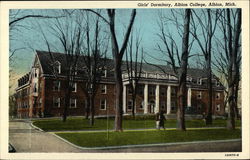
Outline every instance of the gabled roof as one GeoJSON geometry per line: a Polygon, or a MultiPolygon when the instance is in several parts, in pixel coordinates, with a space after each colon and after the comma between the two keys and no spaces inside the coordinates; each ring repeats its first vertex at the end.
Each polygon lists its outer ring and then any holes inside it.
{"type": "MultiPolygon", "coordinates": [[[[50,52],[44,51],[36,51],[42,67],[44,74],[52,74],[53,72],[53,61],[51,55],[53,55],[54,61],[56,61],[60,62],[61,66],[61,70],[62,74],[64,73],[66,69],[65,66],[67,65],[66,62],[66,54],[64,54],[56,52],[51,52],[51,54],[48,53],[50,52]]],[[[166,73],[173,75],[174,75],[174,73],[170,66],[165,65],[151,64],[143,63],[142,66],[142,72],[155,73],[163,74],[166,73]]],[[[206,77],[206,73],[201,69],[192,68],[188,68],[187,73],[187,75],[192,77],[193,78],[199,78],[206,77]]],[[[84,66],[83,56],[79,56],[78,62],[77,64],[78,68],[83,68],[84,66]]],[[[114,65],[113,64],[113,60],[111,59],[107,59],[106,62],[106,64],[108,64],[110,68],[110,70],[112,70],[114,65]]],[[[122,64],[122,68],[123,72],[127,68],[126,63],[124,60],[122,64]]]]}

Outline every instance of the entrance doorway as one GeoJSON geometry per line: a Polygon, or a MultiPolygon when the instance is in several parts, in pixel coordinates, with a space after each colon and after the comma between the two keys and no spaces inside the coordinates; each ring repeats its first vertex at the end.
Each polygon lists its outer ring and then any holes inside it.
{"type": "Polygon", "coordinates": [[[150,113],[155,113],[155,101],[153,100],[151,100],[149,105],[150,111],[150,113]]]}

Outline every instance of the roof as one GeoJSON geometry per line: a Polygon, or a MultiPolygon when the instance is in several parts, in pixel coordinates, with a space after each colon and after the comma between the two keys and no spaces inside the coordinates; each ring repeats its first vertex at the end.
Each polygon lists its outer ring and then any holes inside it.
{"type": "MultiPolygon", "coordinates": [[[[56,52],[50,52],[50,53],[46,51],[36,51],[44,73],[45,74],[52,74],[53,68],[53,62],[57,61],[60,62],[61,66],[61,72],[62,74],[65,73],[67,64],[66,58],[66,54],[64,54],[56,52]],[[51,55],[53,55],[54,61],[52,59],[51,55]]],[[[174,73],[170,66],[165,65],[151,64],[146,63],[142,63],[142,72],[155,73],[163,74],[166,73],[173,75],[174,75],[174,73]]],[[[206,77],[206,72],[205,74],[204,70],[195,68],[188,68],[187,73],[187,75],[192,77],[193,78],[199,78],[206,77]]],[[[84,58],[83,56],[79,56],[78,60],[77,67],[80,68],[84,67],[84,58]]],[[[112,70],[114,65],[113,60],[111,59],[107,59],[105,64],[109,64],[110,70],[112,70]]],[[[126,70],[126,63],[127,62],[123,61],[122,66],[122,70],[126,70]]]]}

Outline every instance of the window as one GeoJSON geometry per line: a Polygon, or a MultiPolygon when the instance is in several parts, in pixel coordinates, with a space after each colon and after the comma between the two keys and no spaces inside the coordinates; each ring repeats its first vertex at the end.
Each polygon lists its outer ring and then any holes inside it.
{"type": "Polygon", "coordinates": [[[216,111],[220,111],[220,104],[217,104],[216,107],[216,111]]]}
{"type": "Polygon", "coordinates": [[[171,101],[171,110],[176,110],[176,102],[175,101],[171,101]]]}
{"type": "Polygon", "coordinates": [[[217,79],[216,83],[216,87],[217,85],[219,88],[220,84],[220,83],[217,79]]]}
{"type": "Polygon", "coordinates": [[[60,91],[60,85],[61,87],[60,81],[53,81],[53,90],[56,91],[60,91]]]}
{"type": "Polygon", "coordinates": [[[56,61],[54,67],[54,72],[58,74],[62,73],[61,72],[61,65],[59,61],[56,61]]]}
{"type": "Polygon", "coordinates": [[[130,94],[131,96],[132,92],[132,88],[130,86],[128,89],[128,94],[130,94]]]}
{"type": "Polygon", "coordinates": [[[70,98],[70,108],[76,108],[76,102],[77,102],[76,98],[70,98]]]}
{"type": "Polygon", "coordinates": [[[171,91],[171,96],[173,97],[177,95],[176,90],[176,88],[172,88],[171,91]]]}
{"type": "Polygon", "coordinates": [[[77,83],[75,81],[72,85],[72,92],[77,92],[77,83]]]}
{"type": "Polygon", "coordinates": [[[155,87],[151,86],[150,88],[149,86],[149,95],[154,96],[155,94],[155,87]]]}
{"type": "Polygon", "coordinates": [[[71,66],[70,67],[70,74],[73,75],[77,75],[77,64],[75,67],[71,66]],[[74,69],[73,70],[73,68],[74,68],[74,69]]]}
{"type": "Polygon", "coordinates": [[[199,85],[202,85],[202,79],[200,77],[197,81],[198,86],[199,85]]]}
{"type": "Polygon", "coordinates": [[[166,94],[166,88],[161,88],[160,94],[162,95],[160,96],[165,96],[166,94]]]}
{"type": "Polygon", "coordinates": [[[199,104],[197,106],[198,111],[201,111],[202,106],[203,105],[199,104]]]}
{"type": "Polygon", "coordinates": [[[100,102],[100,109],[102,110],[106,110],[106,99],[102,99],[100,102]]]}
{"type": "Polygon", "coordinates": [[[200,90],[197,95],[197,99],[202,99],[202,92],[200,90]]]}
{"type": "Polygon", "coordinates": [[[138,89],[138,93],[139,95],[143,95],[143,86],[139,86],[138,89]]]}
{"type": "Polygon", "coordinates": [[[37,90],[37,85],[38,84],[34,83],[34,90],[33,90],[36,94],[37,90]]]}
{"type": "Polygon", "coordinates": [[[43,105],[42,104],[42,98],[40,98],[39,101],[39,106],[43,105]]]}
{"type": "Polygon", "coordinates": [[[220,93],[216,93],[216,99],[220,99],[220,93]]]}
{"type": "Polygon", "coordinates": [[[101,85],[101,92],[102,94],[106,94],[107,88],[107,86],[105,85],[101,85]]]}
{"type": "Polygon", "coordinates": [[[102,71],[101,74],[102,77],[107,77],[107,70],[106,69],[102,71]]]}
{"type": "Polygon", "coordinates": [[[140,107],[139,105],[139,109],[143,109],[144,107],[144,101],[142,101],[140,107]]]}
{"type": "Polygon", "coordinates": [[[53,97],[53,105],[55,108],[59,108],[60,106],[60,98],[56,97],[53,97]]]}
{"type": "Polygon", "coordinates": [[[128,103],[127,109],[130,110],[132,110],[133,101],[131,100],[129,100],[128,103]]]}
{"type": "Polygon", "coordinates": [[[166,104],[166,102],[165,101],[161,101],[161,105],[160,103],[161,109],[163,109],[164,111],[166,104]]]}
{"type": "Polygon", "coordinates": [[[37,69],[34,69],[34,77],[37,77],[39,75],[37,73],[37,69]]]}

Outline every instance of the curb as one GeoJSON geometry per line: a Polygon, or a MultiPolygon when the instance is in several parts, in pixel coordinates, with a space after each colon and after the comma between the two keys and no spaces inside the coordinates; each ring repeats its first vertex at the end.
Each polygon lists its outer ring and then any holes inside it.
{"type": "Polygon", "coordinates": [[[38,127],[32,124],[34,123],[32,122],[31,121],[30,126],[37,130],[42,131],[40,132],[45,132],[45,131],[38,127]]]}
{"type": "Polygon", "coordinates": [[[55,136],[65,142],[79,149],[86,150],[99,150],[114,149],[118,149],[135,148],[148,147],[165,146],[183,145],[187,144],[191,144],[212,143],[229,142],[233,142],[242,141],[242,139],[233,139],[223,140],[205,141],[200,141],[184,142],[166,143],[148,144],[130,145],[117,146],[99,147],[83,147],[76,145],[61,137],[52,132],[49,133],[55,136]]]}

